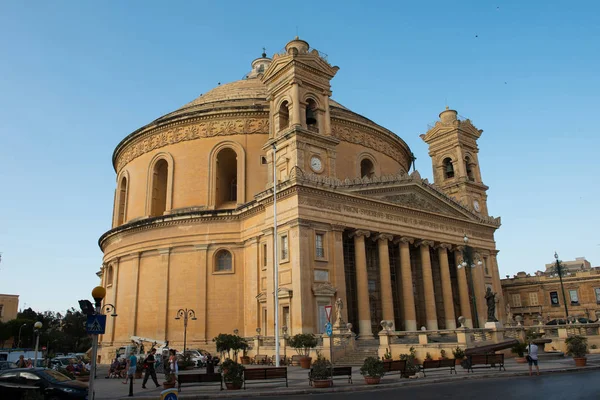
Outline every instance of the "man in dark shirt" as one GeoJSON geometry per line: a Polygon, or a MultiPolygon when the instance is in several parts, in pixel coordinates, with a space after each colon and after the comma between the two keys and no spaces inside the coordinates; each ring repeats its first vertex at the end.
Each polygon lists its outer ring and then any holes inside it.
{"type": "Polygon", "coordinates": [[[155,369],[155,359],[156,349],[152,348],[150,352],[144,361],[144,366],[146,370],[145,374],[143,379],[142,388],[146,389],[146,383],[151,375],[154,384],[155,383],[156,387],[160,386],[157,380],[155,369]]]}

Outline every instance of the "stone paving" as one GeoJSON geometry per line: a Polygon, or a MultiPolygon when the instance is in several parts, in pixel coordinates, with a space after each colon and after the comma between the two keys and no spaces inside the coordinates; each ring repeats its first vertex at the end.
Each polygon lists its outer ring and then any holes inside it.
{"type": "MultiPolygon", "coordinates": [[[[310,394],[367,390],[389,389],[414,385],[421,385],[435,383],[498,377],[522,376],[528,374],[528,364],[518,364],[512,359],[507,359],[505,365],[506,371],[499,371],[495,369],[475,369],[475,373],[469,373],[461,367],[457,366],[457,374],[450,375],[448,369],[427,371],[427,377],[415,379],[409,379],[401,378],[397,375],[391,375],[383,378],[380,385],[366,385],[358,367],[353,367],[353,385],[343,379],[339,378],[334,381],[334,386],[326,389],[314,389],[308,385],[307,370],[299,367],[288,367],[288,375],[289,389],[279,382],[270,384],[264,383],[248,385],[246,390],[231,391],[227,390],[220,391],[218,386],[184,386],[178,397],[184,399],[243,398],[281,395],[310,394]]],[[[600,355],[588,355],[588,362],[586,367],[576,367],[573,360],[569,357],[540,361],[540,374],[571,372],[600,369],[600,355]]],[[[129,385],[124,385],[120,379],[104,379],[108,368],[103,366],[98,369],[98,378],[96,382],[96,400],[127,399],[129,385]]],[[[155,388],[151,380],[146,385],[148,389],[141,389],[142,379],[136,379],[134,385],[134,398],[153,400],[159,399],[163,387],[155,388]]],[[[197,369],[193,372],[205,373],[205,369],[197,369]]],[[[158,373],[159,383],[163,381],[163,375],[158,373]]],[[[188,374],[193,371],[183,371],[188,374]]]]}

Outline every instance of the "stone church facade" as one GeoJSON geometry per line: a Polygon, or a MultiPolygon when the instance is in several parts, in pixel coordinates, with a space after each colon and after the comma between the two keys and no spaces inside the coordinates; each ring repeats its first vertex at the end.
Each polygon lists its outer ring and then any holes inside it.
{"type": "Polygon", "coordinates": [[[468,120],[460,120],[454,110],[446,109],[422,139],[428,144],[434,172],[433,184],[411,169],[412,154],[407,144],[395,134],[332,100],[330,82],[339,69],[298,37],[287,44],[284,51],[269,58],[265,54],[252,62],[252,70],[243,80],[218,86],[195,100],[133,132],[119,143],[112,157],[117,177],[112,228],[98,240],[105,257],[99,275],[107,293],[105,301],[116,306],[118,318],[108,319],[106,332],[101,339],[103,360],[134,335],[179,344],[183,341],[183,323],[175,319],[178,309],[193,309],[198,320],[190,321],[187,330],[188,347],[202,347],[218,334],[238,330],[242,336],[253,336],[259,327],[263,336],[274,336],[274,241],[277,241],[279,268],[279,317],[288,334],[324,332],[324,307],[342,298],[344,320],[351,323],[360,340],[375,337],[381,320],[392,320],[395,330],[454,329],[461,314],[472,327],[475,314],[482,328],[487,314],[484,296],[486,286],[493,287],[503,308],[494,237],[501,220],[488,215],[486,190],[479,168],[477,140],[482,132],[468,120]],[[482,266],[474,268],[460,268],[464,234],[482,266]],[[273,228],[273,170],[277,181],[277,238],[273,228]],[[476,296],[477,313],[473,308],[472,295],[476,296]]]}

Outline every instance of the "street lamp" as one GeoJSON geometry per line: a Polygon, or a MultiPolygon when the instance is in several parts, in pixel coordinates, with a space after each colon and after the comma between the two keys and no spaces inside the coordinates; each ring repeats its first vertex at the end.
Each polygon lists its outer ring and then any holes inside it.
{"type": "Polygon", "coordinates": [[[563,281],[562,279],[563,275],[569,275],[566,267],[564,267],[559,259],[557,252],[554,253],[555,262],[554,271],[558,276],[560,280],[561,289],[562,293],[565,311],[566,318],[565,319],[565,323],[567,323],[569,317],[566,298],[564,288],[563,281]]]}
{"type": "Polygon", "coordinates": [[[17,347],[20,348],[21,346],[21,329],[27,325],[25,323],[21,325],[19,329],[18,339],[18,343],[17,347]]]}
{"type": "MultiPolygon", "coordinates": [[[[474,268],[482,265],[481,259],[476,262],[478,263],[474,263],[472,253],[473,249],[468,244],[469,240],[467,235],[465,234],[463,238],[465,245],[462,251],[463,261],[459,263],[458,268],[470,266],[474,268]]],[[[478,314],[477,310],[475,290],[473,280],[473,270],[469,274],[470,285],[472,289],[472,293],[471,297],[474,316],[473,327],[475,328],[479,328],[478,314]]]]}
{"type": "Polygon", "coordinates": [[[192,320],[197,320],[196,315],[195,317],[195,312],[193,309],[189,309],[185,308],[187,309],[179,309],[177,312],[177,316],[174,318],[177,320],[183,318],[184,326],[184,337],[183,354],[185,358],[186,344],[187,328],[188,322],[188,318],[192,320]]]}
{"type": "Polygon", "coordinates": [[[35,350],[34,361],[34,368],[37,367],[38,352],[39,340],[40,330],[43,326],[42,322],[38,321],[34,324],[34,333],[36,336],[35,350]]]}

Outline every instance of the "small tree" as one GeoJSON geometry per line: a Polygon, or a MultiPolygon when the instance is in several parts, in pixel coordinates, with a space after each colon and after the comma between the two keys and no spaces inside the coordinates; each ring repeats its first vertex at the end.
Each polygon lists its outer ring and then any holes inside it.
{"type": "Polygon", "coordinates": [[[213,338],[213,342],[215,342],[217,351],[221,354],[221,358],[227,358],[232,359],[237,361],[237,356],[240,349],[244,351],[248,348],[248,344],[245,339],[237,335],[227,334],[221,333],[217,337],[213,338]],[[233,351],[233,359],[231,356],[231,351],[233,351]]]}
{"type": "Polygon", "coordinates": [[[519,342],[517,343],[511,347],[511,352],[518,355],[518,357],[524,357],[524,353],[526,350],[528,346],[526,343],[522,342],[519,342]]]}
{"type": "Polygon", "coordinates": [[[452,350],[453,355],[455,359],[462,360],[465,356],[464,350],[461,348],[457,346],[456,349],[452,350]]]}
{"type": "Polygon", "coordinates": [[[360,370],[361,375],[374,378],[382,378],[385,374],[384,362],[374,357],[367,357],[364,362],[360,370]]]}
{"type": "Polygon", "coordinates": [[[310,334],[296,334],[290,338],[289,343],[290,347],[294,348],[299,355],[303,355],[308,357],[311,349],[316,347],[318,343],[317,339],[314,335],[310,334]]]}
{"type": "Polygon", "coordinates": [[[587,337],[577,335],[566,338],[565,342],[567,346],[567,355],[571,356],[575,358],[585,358],[588,351],[587,337]]]}

